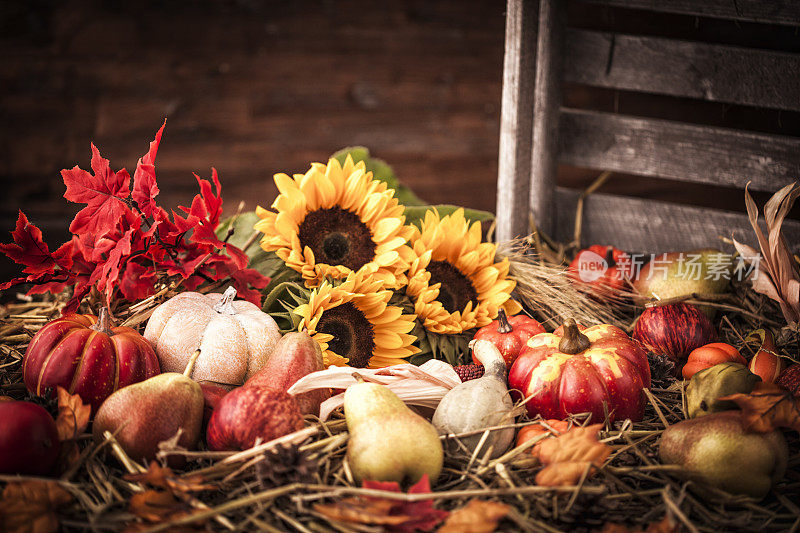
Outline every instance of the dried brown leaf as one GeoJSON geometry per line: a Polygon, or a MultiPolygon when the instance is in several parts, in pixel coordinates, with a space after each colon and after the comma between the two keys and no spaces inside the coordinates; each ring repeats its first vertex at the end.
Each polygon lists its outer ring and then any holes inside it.
{"type": "Polygon", "coordinates": [[[755,250],[734,240],[734,245],[745,260],[758,266],[752,280],[754,290],[778,302],[787,324],[796,325],[800,320],[800,275],[781,231],[785,218],[800,194],[800,188],[795,189],[796,183],[789,184],[774,194],[766,204],[764,212],[767,228],[767,236],[764,235],[758,223],[758,209],[748,189],[749,183],[745,190],[745,201],[749,219],[757,237],[761,251],[761,260],[753,256],[755,250]]]}
{"type": "Polygon", "coordinates": [[[467,505],[452,512],[443,525],[438,529],[438,533],[490,533],[496,530],[500,520],[508,514],[511,508],[510,506],[502,503],[480,500],[471,500],[467,505]]]}
{"type": "Polygon", "coordinates": [[[735,402],[741,410],[745,429],[752,432],[765,433],[771,432],[779,428],[789,428],[800,432],[800,399],[794,398],[790,392],[777,385],[768,383],[761,383],[749,394],[738,393],[720,398],[720,400],[735,402]]]}
{"type": "Polygon", "coordinates": [[[143,473],[137,474],[126,474],[123,478],[129,481],[144,483],[153,487],[158,488],[166,489],[172,493],[177,495],[185,493],[216,489],[216,485],[205,484],[203,477],[199,475],[183,476],[178,476],[168,467],[162,467],[157,461],[152,461],[149,466],[148,470],[143,473]]]}
{"type": "Polygon", "coordinates": [[[590,426],[573,428],[557,438],[544,440],[540,448],[540,461],[546,466],[537,475],[535,479],[538,485],[547,486],[568,486],[575,485],[589,468],[590,472],[604,463],[611,453],[611,447],[597,440],[597,433],[602,425],[598,424],[590,426]]]}
{"type": "Polygon", "coordinates": [[[72,495],[63,488],[55,481],[46,481],[35,480],[31,481],[10,482],[5,488],[0,499],[0,531],[11,533],[56,533],[59,529],[59,520],[57,514],[58,509],[72,501],[72,495]]]}
{"type": "MultiPolygon", "coordinates": [[[[133,495],[129,502],[129,511],[144,521],[131,523],[125,528],[125,533],[134,533],[148,529],[154,524],[175,520],[201,511],[178,499],[170,492],[150,489],[133,495]]],[[[207,522],[202,519],[196,522],[178,527],[170,527],[169,531],[178,533],[208,530],[207,522]]]]}
{"type": "Polygon", "coordinates": [[[56,422],[59,438],[60,441],[74,440],[85,431],[89,421],[91,413],[91,406],[83,403],[81,397],[76,394],[72,395],[62,387],[57,387],[58,407],[58,415],[56,422]]]}
{"type": "MultiPolygon", "coordinates": [[[[332,521],[367,525],[384,526],[390,531],[409,532],[419,530],[430,531],[450,514],[449,512],[433,508],[433,501],[429,499],[411,502],[372,497],[353,497],[343,499],[328,505],[318,504],[313,507],[316,511],[332,521]]],[[[364,488],[400,492],[400,486],[395,482],[386,482],[364,481],[364,488]]],[[[409,494],[431,493],[427,474],[408,490],[409,494]]]]}

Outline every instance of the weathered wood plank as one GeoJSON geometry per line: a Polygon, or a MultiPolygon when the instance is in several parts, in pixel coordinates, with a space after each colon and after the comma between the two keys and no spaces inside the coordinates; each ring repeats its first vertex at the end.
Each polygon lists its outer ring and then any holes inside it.
{"type": "Polygon", "coordinates": [[[800,138],[754,133],[654,119],[637,118],[607,113],[564,109],[560,121],[560,161],[570,165],[688,181],[743,188],[747,182],[752,180],[752,189],[772,192],[800,176],[800,138]]]}
{"type": "Polygon", "coordinates": [[[582,0],[589,2],[621,7],[718,18],[767,23],[794,25],[800,25],[800,3],[795,0],[582,0]]]}
{"type": "Polygon", "coordinates": [[[536,26],[538,7],[536,0],[508,0],[507,5],[505,47],[498,166],[497,195],[497,225],[496,232],[498,240],[507,240],[529,234],[528,221],[530,186],[534,69],[536,53],[536,26]]]}
{"type": "Polygon", "coordinates": [[[534,96],[533,145],[531,164],[530,206],[533,218],[538,228],[547,234],[552,234],[555,228],[555,212],[554,207],[558,153],[558,117],[561,99],[561,88],[563,73],[563,43],[566,14],[564,0],[541,0],[540,7],[534,96]]]}
{"type": "Polygon", "coordinates": [[[755,106],[800,111],[800,54],[795,54],[695,42],[571,29],[567,33],[565,61],[565,80],[590,85],[755,106]]]}
{"type": "MultiPolygon", "coordinates": [[[[727,211],[605,194],[595,194],[588,197],[584,204],[583,226],[581,235],[582,245],[597,244],[611,244],[628,251],[646,253],[689,250],[710,246],[720,248],[726,247],[718,238],[735,236],[739,240],[757,247],[752,229],[746,215],[727,211]]],[[[557,192],[558,202],[558,230],[555,237],[563,242],[571,241],[579,191],[559,188],[557,192]]],[[[785,238],[794,252],[800,249],[800,221],[786,220],[783,225],[785,238]]]]}

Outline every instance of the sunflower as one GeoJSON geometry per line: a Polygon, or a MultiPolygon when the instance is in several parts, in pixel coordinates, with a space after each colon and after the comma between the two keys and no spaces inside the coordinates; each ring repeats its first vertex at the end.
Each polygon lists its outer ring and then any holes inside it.
{"type": "Polygon", "coordinates": [[[429,211],[410,241],[416,256],[410,266],[406,293],[414,303],[414,310],[423,326],[429,332],[448,335],[461,333],[473,328],[482,327],[490,323],[502,306],[510,315],[517,313],[522,309],[510,296],[516,282],[508,278],[509,264],[507,259],[495,264],[496,244],[481,242],[481,229],[479,221],[470,226],[461,208],[449,215],[442,217],[434,210],[429,211]]]}
{"type": "Polygon", "coordinates": [[[274,179],[280,193],[272,205],[274,212],[258,207],[256,212],[261,219],[253,228],[264,233],[260,246],[266,251],[273,251],[292,269],[300,273],[309,287],[316,287],[326,277],[340,279],[363,268],[371,269],[376,277],[385,283],[388,288],[395,288],[405,283],[405,272],[414,256],[407,242],[414,229],[405,225],[404,208],[384,182],[372,179],[372,173],[366,171],[363,161],[355,164],[349,154],[342,166],[336,159],[330,159],[327,165],[314,162],[308,172],[290,177],[285,174],[275,174],[274,179]]]}
{"type": "Polygon", "coordinates": [[[373,275],[373,268],[366,268],[349,274],[342,284],[336,285],[325,279],[310,295],[308,303],[297,306],[292,312],[302,318],[297,329],[306,328],[322,347],[325,365],[378,368],[408,362],[403,359],[420,351],[412,345],[416,338],[409,334],[415,326],[415,315],[404,314],[401,308],[388,304],[393,292],[384,288],[383,283],[373,275]]]}

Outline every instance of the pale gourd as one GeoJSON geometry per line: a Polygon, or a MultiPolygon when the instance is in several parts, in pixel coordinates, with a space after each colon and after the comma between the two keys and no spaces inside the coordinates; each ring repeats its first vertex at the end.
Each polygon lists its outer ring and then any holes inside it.
{"type": "MultiPolygon", "coordinates": [[[[457,434],[477,432],[473,435],[458,438],[471,452],[475,450],[481,442],[484,432],[478,431],[486,428],[514,424],[513,403],[506,386],[506,367],[501,353],[491,342],[483,340],[473,341],[473,354],[484,365],[485,373],[481,378],[468,381],[456,386],[443,397],[432,418],[432,422],[440,434],[457,434]]],[[[514,427],[490,431],[478,452],[481,457],[492,447],[491,457],[498,457],[508,449],[514,438],[514,427]]]]}
{"type": "Polygon", "coordinates": [[[148,322],[143,336],[152,344],[160,363],[162,372],[182,372],[195,350],[200,349],[201,353],[195,365],[192,377],[197,381],[211,381],[238,386],[255,374],[267,361],[281,336],[278,326],[274,320],[252,303],[242,300],[234,300],[236,292],[232,286],[223,293],[202,294],[194,292],[181,293],[157,307],[148,322]]]}

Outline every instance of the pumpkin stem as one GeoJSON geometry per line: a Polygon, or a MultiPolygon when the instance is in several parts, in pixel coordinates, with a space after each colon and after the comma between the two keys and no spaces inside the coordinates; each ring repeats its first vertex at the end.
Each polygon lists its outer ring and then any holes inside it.
{"type": "Polygon", "coordinates": [[[566,320],[563,326],[564,333],[558,347],[559,351],[566,354],[575,355],[589,348],[591,344],[589,338],[580,331],[574,319],[571,318],[566,320]]]}
{"type": "Polygon", "coordinates": [[[183,373],[183,375],[187,377],[191,377],[195,364],[201,352],[202,351],[198,348],[191,356],[183,373]]]}
{"type": "Polygon", "coordinates": [[[214,305],[213,309],[219,313],[223,313],[231,315],[236,314],[236,310],[234,308],[232,304],[236,296],[236,290],[233,286],[229,286],[224,292],[219,302],[214,305]]]}
{"type": "Polygon", "coordinates": [[[513,330],[513,328],[509,322],[506,313],[504,309],[500,308],[498,311],[498,320],[499,324],[498,331],[499,333],[504,334],[511,333],[513,330]]]}
{"type": "Polygon", "coordinates": [[[93,330],[109,335],[113,335],[113,332],[111,330],[111,322],[107,306],[100,309],[99,315],[98,322],[92,326],[93,330]]]}
{"type": "Polygon", "coordinates": [[[607,264],[607,268],[612,268],[616,266],[616,263],[613,257],[613,247],[608,245],[605,259],[607,264]]]}

